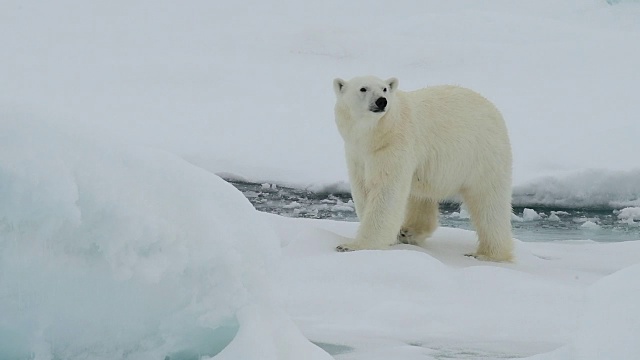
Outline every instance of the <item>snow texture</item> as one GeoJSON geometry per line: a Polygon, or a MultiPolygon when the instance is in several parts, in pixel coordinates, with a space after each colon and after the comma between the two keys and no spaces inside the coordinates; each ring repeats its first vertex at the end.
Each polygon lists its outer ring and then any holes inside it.
{"type": "Polygon", "coordinates": [[[39,360],[62,359],[144,359],[155,358],[190,359],[196,354],[216,355],[237,335],[220,359],[329,359],[317,347],[306,341],[278,306],[269,282],[281,250],[276,235],[239,191],[218,177],[165,152],[113,144],[98,144],[65,134],[39,123],[6,119],[0,123],[0,134],[3,150],[0,156],[0,275],[0,358],[26,359],[32,356],[39,360]]]}
{"type": "Polygon", "coordinates": [[[398,77],[404,90],[445,83],[471,87],[495,102],[507,121],[514,152],[514,205],[524,206],[617,208],[618,221],[640,224],[639,114],[640,2],[593,0],[454,1],[262,1],[130,2],[4,0],[0,8],[0,359],[199,359],[330,359],[310,339],[339,360],[497,359],[529,357],[538,360],[639,359],[640,241],[609,243],[578,242],[518,243],[515,264],[484,263],[462,255],[475,249],[475,233],[441,227],[423,249],[401,244],[390,250],[337,254],[332,249],[356,235],[356,223],[294,219],[256,213],[244,196],[212,173],[265,183],[265,190],[278,191],[281,184],[328,192],[348,192],[342,144],[334,124],[332,78],[369,74],[398,77]]]}
{"type": "Polygon", "coordinates": [[[184,157],[213,172],[256,181],[307,187],[319,191],[348,191],[346,167],[343,160],[342,142],[333,123],[332,78],[369,74],[399,77],[402,89],[409,90],[437,84],[455,84],[473,88],[495,102],[507,121],[514,150],[515,204],[532,207],[537,204],[571,207],[589,206],[640,207],[640,169],[637,162],[640,106],[636,96],[640,75],[636,68],[640,60],[640,2],[628,1],[524,0],[516,2],[441,1],[437,0],[384,2],[331,0],[310,3],[291,0],[230,2],[195,0],[186,5],[176,2],[147,3],[118,0],[108,2],[7,0],[0,5],[0,41],[4,55],[0,57],[0,107],[7,112],[40,117],[58,126],[63,122],[96,138],[117,137],[127,142],[160,148],[184,157]]]}
{"type": "Polygon", "coordinates": [[[424,248],[399,244],[386,251],[361,251],[350,253],[335,253],[332,247],[355,236],[358,224],[324,220],[294,219],[265,214],[282,239],[283,255],[278,292],[285,294],[285,307],[308,336],[329,349],[339,349],[334,353],[336,359],[488,359],[524,358],[577,360],[588,359],[634,359],[640,357],[640,347],[634,337],[638,332],[640,287],[636,279],[640,262],[640,241],[605,243],[585,241],[516,244],[516,264],[500,264],[483,262],[463,256],[475,248],[475,233],[466,230],[439,228],[424,248]]]}
{"type": "Polygon", "coordinates": [[[617,213],[617,218],[622,222],[626,223],[630,225],[640,225],[640,207],[629,207],[621,209],[617,213]]]}
{"type": "Polygon", "coordinates": [[[538,214],[535,210],[527,208],[526,207],[523,211],[523,220],[526,221],[534,221],[539,220],[542,218],[540,214],[538,214]]]}

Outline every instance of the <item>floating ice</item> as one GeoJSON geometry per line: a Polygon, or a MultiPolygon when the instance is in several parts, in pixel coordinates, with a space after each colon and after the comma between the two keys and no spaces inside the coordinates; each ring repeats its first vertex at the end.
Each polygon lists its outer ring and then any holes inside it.
{"type": "Polygon", "coordinates": [[[640,207],[628,207],[618,211],[617,214],[618,219],[620,219],[620,222],[626,223],[630,225],[634,225],[639,223],[636,223],[636,220],[640,221],[640,207]]]}
{"type": "Polygon", "coordinates": [[[552,212],[550,216],[548,218],[549,221],[559,222],[561,220],[556,214],[552,212]]]}
{"type": "Polygon", "coordinates": [[[535,210],[527,208],[526,207],[523,211],[523,217],[524,221],[531,221],[540,220],[541,218],[540,214],[538,214],[535,210]]]}
{"type": "Polygon", "coordinates": [[[513,205],[518,206],[555,206],[568,208],[591,207],[618,208],[628,206],[640,206],[640,168],[635,170],[614,172],[605,170],[592,170],[578,172],[562,178],[554,177],[547,177],[535,180],[525,184],[515,186],[513,190],[513,205]]]}
{"type": "Polygon", "coordinates": [[[288,204],[284,205],[283,204],[283,208],[288,209],[300,208],[302,205],[299,203],[295,201],[292,202],[288,204]]]}
{"type": "Polygon", "coordinates": [[[354,207],[354,203],[350,200],[349,202],[345,203],[339,200],[338,199],[336,205],[332,206],[331,209],[332,212],[351,212],[355,211],[354,207]]]}
{"type": "Polygon", "coordinates": [[[588,220],[583,223],[582,224],[580,227],[586,229],[598,229],[602,227],[595,222],[588,220]]]}
{"type": "Polygon", "coordinates": [[[469,213],[465,207],[463,206],[461,206],[459,212],[452,212],[450,215],[450,217],[454,218],[465,219],[469,219],[470,217],[469,213]]]}

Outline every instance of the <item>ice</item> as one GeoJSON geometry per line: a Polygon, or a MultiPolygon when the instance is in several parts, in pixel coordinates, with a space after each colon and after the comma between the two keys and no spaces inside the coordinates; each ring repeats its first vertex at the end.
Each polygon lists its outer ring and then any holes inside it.
{"type": "Polygon", "coordinates": [[[345,203],[337,199],[337,203],[331,207],[331,211],[334,212],[353,212],[355,211],[354,204],[351,200],[349,202],[345,203]]]}
{"type": "Polygon", "coordinates": [[[530,205],[552,207],[570,207],[574,208],[589,207],[616,208],[631,207],[640,205],[640,170],[612,172],[601,170],[592,170],[565,176],[547,177],[514,187],[513,202],[514,206],[530,205]]]}
{"type": "Polygon", "coordinates": [[[470,215],[465,205],[464,204],[460,206],[459,212],[452,212],[450,215],[450,217],[454,218],[465,219],[469,219],[470,217],[470,215]]]}
{"type": "Polygon", "coordinates": [[[5,200],[0,206],[0,358],[69,359],[141,359],[170,357],[177,360],[206,359],[329,360],[330,356],[306,338],[333,352],[336,359],[491,359],[533,357],[537,359],[587,359],[594,354],[612,354],[619,358],[637,358],[640,352],[632,337],[638,332],[638,272],[640,241],[609,243],[580,242],[524,243],[516,240],[516,262],[509,264],[483,262],[464,256],[476,248],[475,232],[440,227],[423,248],[399,244],[386,251],[335,252],[335,246],[354,239],[358,223],[285,218],[256,212],[239,192],[216,176],[169,153],[112,142],[91,141],[45,125],[21,120],[0,122],[4,150],[0,155],[0,192],[5,200]]]}
{"type": "Polygon", "coordinates": [[[265,183],[261,184],[262,191],[270,191],[272,192],[277,191],[277,186],[276,184],[265,183]]]}
{"type": "Polygon", "coordinates": [[[615,359],[635,359],[640,355],[640,344],[637,340],[637,336],[640,332],[640,285],[637,280],[640,275],[640,264],[636,264],[613,274],[601,280],[587,290],[587,301],[573,345],[575,349],[577,359],[594,360],[606,358],[615,359]]]}
{"type": "Polygon", "coordinates": [[[528,360],[565,360],[569,359],[582,360],[621,359],[636,359],[640,354],[640,344],[637,340],[637,336],[640,332],[640,288],[637,279],[640,274],[640,263],[623,269],[602,279],[587,289],[585,302],[582,306],[581,314],[578,319],[578,324],[575,334],[569,344],[556,351],[528,358],[528,360]]]}
{"type": "Polygon", "coordinates": [[[621,209],[617,213],[617,218],[621,220],[620,221],[628,224],[631,225],[640,224],[636,222],[636,220],[640,221],[640,207],[629,207],[621,209]]]}
{"type": "Polygon", "coordinates": [[[638,205],[640,169],[634,156],[640,152],[637,92],[640,32],[640,3],[628,1],[610,7],[604,0],[582,2],[571,0],[545,1],[523,0],[516,3],[464,1],[458,2],[399,0],[392,9],[382,2],[332,0],[303,5],[295,0],[230,2],[192,1],[189,6],[169,2],[154,6],[116,0],[99,4],[74,0],[51,2],[9,0],[3,3],[0,25],[0,40],[5,56],[0,57],[0,104],[3,111],[36,115],[56,125],[65,123],[98,139],[110,134],[130,142],[173,152],[213,172],[262,183],[293,185],[322,192],[349,191],[342,142],[333,122],[332,78],[369,74],[398,77],[404,90],[445,83],[472,87],[496,103],[507,121],[514,153],[515,204],[530,207],[537,203],[559,208],[602,204],[618,208],[638,205]]]}
{"type": "MultiPolygon", "coordinates": [[[[401,244],[391,250],[335,254],[334,247],[354,237],[357,224],[284,218],[256,213],[241,195],[211,173],[268,184],[267,192],[286,184],[326,193],[349,192],[342,142],[334,124],[331,79],[366,74],[398,77],[404,90],[445,83],[471,87],[495,102],[507,121],[514,154],[514,205],[550,209],[597,207],[620,210],[617,220],[636,225],[640,201],[637,85],[640,81],[640,3],[629,1],[524,0],[516,2],[443,1],[351,2],[249,1],[138,2],[116,0],[107,2],[11,0],[2,2],[0,14],[0,294],[0,358],[17,359],[189,359],[214,355],[227,359],[327,358],[297,332],[329,349],[341,349],[337,359],[493,359],[534,356],[538,359],[638,359],[638,241],[602,244],[589,242],[517,243],[515,264],[484,263],[462,256],[475,250],[476,236],[471,232],[441,227],[423,249],[401,244]]],[[[548,218],[567,216],[555,211],[548,218]]]]}
{"type": "Polygon", "coordinates": [[[283,208],[288,209],[300,208],[302,205],[300,203],[293,201],[288,204],[284,205],[283,208]]]}
{"type": "Polygon", "coordinates": [[[581,228],[594,230],[597,229],[601,228],[602,227],[595,222],[588,220],[583,223],[582,222],[581,228]]]}
{"type": "Polygon", "coordinates": [[[640,348],[633,338],[638,332],[639,321],[637,273],[640,256],[640,241],[613,243],[578,242],[532,243],[516,242],[516,262],[512,264],[483,262],[463,256],[476,248],[476,237],[473,232],[459,229],[439,228],[423,248],[407,245],[397,245],[386,251],[359,251],[351,253],[336,253],[332,248],[355,237],[358,224],[323,220],[294,219],[265,214],[283,241],[283,257],[278,291],[286,294],[284,306],[305,333],[316,342],[342,349],[335,359],[497,359],[529,357],[548,360],[595,359],[634,359],[640,357],[640,348]],[[590,358],[581,356],[591,352],[590,358]]]}
{"type": "Polygon", "coordinates": [[[0,156],[0,278],[0,358],[27,359],[147,359],[152,358],[195,359],[197,354],[212,356],[218,353],[233,339],[233,353],[244,359],[294,359],[305,358],[328,359],[315,346],[306,341],[278,306],[270,284],[280,253],[279,238],[238,190],[218,177],[165,152],[113,143],[96,142],[43,123],[5,118],[0,124],[2,147],[0,156]],[[261,356],[250,353],[254,342],[280,343],[278,350],[263,346],[261,356]],[[288,353],[281,349],[287,345],[296,350],[288,353]]]}
{"type": "Polygon", "coordinates": [[[526,207],[523,211],[523,220],[526,221],[534,221],[539,220],[542,218],[535,210],[527,208],[526,207]]]}

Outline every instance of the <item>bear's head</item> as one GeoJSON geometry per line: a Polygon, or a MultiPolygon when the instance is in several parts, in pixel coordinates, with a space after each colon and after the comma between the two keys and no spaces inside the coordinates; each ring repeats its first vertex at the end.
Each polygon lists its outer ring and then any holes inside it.
{"type": "Polygon", "coordinates": [[[337,106],[344,107],[354,116],[359,117],[370,117],[381,118],[392,105],[394,98],[394,93],[398,86],[398,80],[395,78],[391,78],[386,81],[373,76],[367,76],[363,77],[357,77],[347,81],[337,78],[333,82],[334,88],[337,98],[337,106]]]}

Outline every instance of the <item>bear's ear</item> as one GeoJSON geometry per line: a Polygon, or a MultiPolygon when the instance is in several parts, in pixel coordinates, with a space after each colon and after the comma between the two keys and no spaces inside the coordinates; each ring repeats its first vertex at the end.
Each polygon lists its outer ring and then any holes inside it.
{"type": "Polygon", "coordinates": [[[336,94],[338,96],[342,94],[344,90],[346,84],[345,80],[339,78],[335,78],[333,82],[334,90],[336,94]]]}
{"type": "Polygon", "coordinates": [[[397,88],[399,83],[398,79],[394,77],[387,80],[386,81],[390,89],[390,91],[395,91],[397,88]]]}

